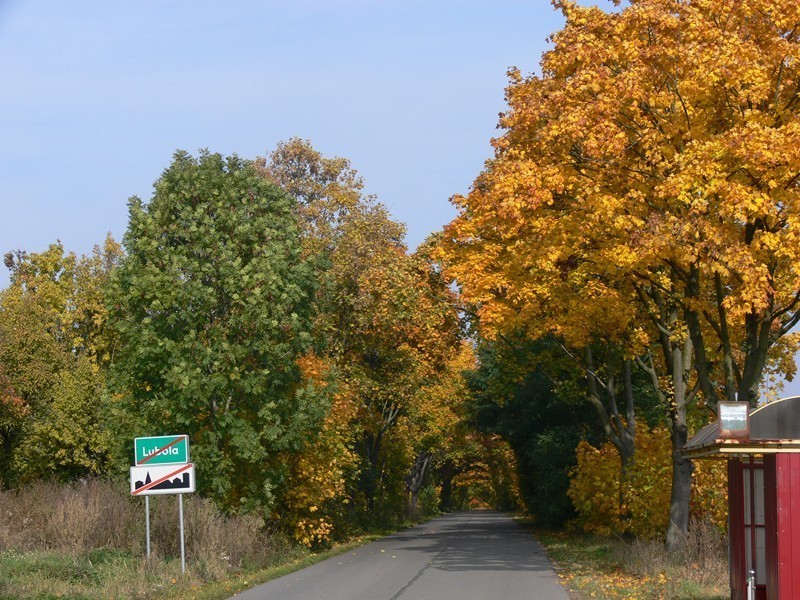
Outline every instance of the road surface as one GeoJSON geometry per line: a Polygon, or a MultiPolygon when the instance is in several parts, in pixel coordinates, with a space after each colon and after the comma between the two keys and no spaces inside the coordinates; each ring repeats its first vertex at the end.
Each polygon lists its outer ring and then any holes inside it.
{"type": "Polygon", "coordinates": [[[569,600],[539,544],[509,517],[497,512],[475,511],[447,515],[326,560],[315,565],[261,585],[234,596],[236,600],[557,600],[569,600]]]}

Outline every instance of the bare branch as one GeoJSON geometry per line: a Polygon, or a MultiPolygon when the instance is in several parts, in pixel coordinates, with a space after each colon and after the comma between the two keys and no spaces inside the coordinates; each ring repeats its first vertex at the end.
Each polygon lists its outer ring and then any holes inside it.
{"type": "MultiPolygon", "coordinates": [[[[591,379],[595,381],[597,384],[605,390],[607,389],[605,382],[595,373],[593,369],[589,367],[582,361],[576,357],[559,341],[558,345],[567,356],[591,379]]],[[[589,348],[587,347],[586,351],[590,352],[589,348]]]]}

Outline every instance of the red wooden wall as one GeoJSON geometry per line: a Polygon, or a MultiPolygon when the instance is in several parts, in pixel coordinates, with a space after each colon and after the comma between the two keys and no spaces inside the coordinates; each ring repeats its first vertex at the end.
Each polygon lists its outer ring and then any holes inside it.
{"type": "Polygon", "coordinates": [[[768,595],[769,600],[787,600],[800,598],[800,454],[781,453],[765,457],[765,487],[768,519],[767,524],[768,595]]]}

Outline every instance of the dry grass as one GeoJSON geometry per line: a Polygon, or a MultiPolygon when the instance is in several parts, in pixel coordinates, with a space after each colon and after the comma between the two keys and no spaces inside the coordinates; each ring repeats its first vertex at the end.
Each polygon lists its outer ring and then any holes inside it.
{"type": "Polygon", "coordinates": [[[671,554],[667,552],[663,543],[656,541],[648,541],[638,540],[615,546],[609,558],[621,565],[624,571],[644,580],[653,581],[666,578],[671,584],[666,586],[667,597],[679,597],[669,595],[670,589],[674,587],[678,591],[685,582],[690,582],[698,588],[709,588],[715,590],[726,585],[728,581],[727,538],[712,525],[702,522],[694,522],[692,526],[683,551],[671,554]]]}
{"type": "Polygon", "coordinates": [[[629,540],[560,532],[537,531],[536,536],[545,547],[562,580],[569,589],[573,598],[623,599],[681,599],[716,600],[729,597],[726,537],[713,526],[702,523],[693,523],[684,551],[668,554],[663,543],[658,541],[629,540]]]}
{"type": "Polygon", "coordinates": [[[184,498],[187,575],[182,577],[180,570],[180,543],[177,496],[151,496],[151,560],[145,560],[145,512],[143,499],[130,497],[126,486],[102,481],[88,481],[67,486],[40,482],[13,492],[0,492],[0,597],[158,598],[185,595],[210,582],[221,581],[245,570],[258,570],[295,559],[300,553],[282,535],[266,530],[260,516],[223,516],[209,502],[193,495],[184,498]]]}
{"type": "Polygon", "coordinates": [[[138,550],[141,545],[140,529],[143,532],[143,515],[128,495],[108,483],[99,481],[89,481],[66,486],[43,482],[39,482],[17,491],[0,492],[0,513],[4,518],[0,520],[0,551],[14,549],[18,551],[41,550],[62,550],[79,552],[97,548],[133,549],[138,550]]]}

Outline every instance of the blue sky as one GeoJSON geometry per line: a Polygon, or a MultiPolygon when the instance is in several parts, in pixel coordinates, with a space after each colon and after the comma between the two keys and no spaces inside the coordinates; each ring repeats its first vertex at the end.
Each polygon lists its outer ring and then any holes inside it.
{"type": "MultiPolygon", "coordinates": [[[[326,155],[347,157],[365,179],[368,190],[388,206],[395,218],[407,224],[411,248],[454,217],[448,197],[466,191],[490,154],[498,113],[503,110],[507,67],[516,65],[525,72],[536,71],[548,35],[563,24],[548,0],[297,0],[269,1],[143,0],[127,3],[102,1],[0,0],[0,71],[4,76],[0,101],[0,252],[16,249],[39,251],[59,238],[69,250],[85,254],[110,231],[119,240],[127,225],[127,199],[134,194],[148,200],[154,182],[178,148],[195,153],[199,148],[251,158],[266,154],[279,141],[295,136],[305,138],[326,155]]],[[[8,284],[7,272],[1,268],[0,288],[8,284]]]]}

